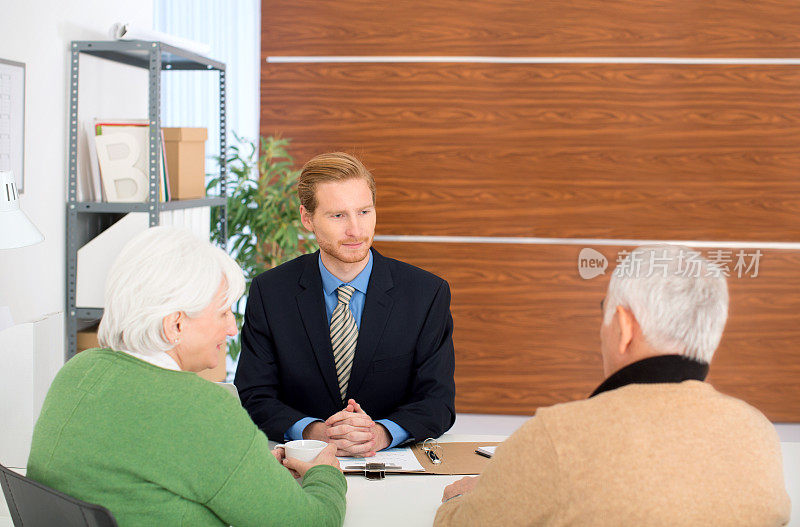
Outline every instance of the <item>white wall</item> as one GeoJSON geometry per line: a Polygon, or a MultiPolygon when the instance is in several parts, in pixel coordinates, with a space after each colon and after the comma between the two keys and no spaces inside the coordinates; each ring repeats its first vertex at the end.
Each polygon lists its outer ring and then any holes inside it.
{"type": "MultiPolygon", "coordinates": [[[[0,305],[9,306],[15,322],[20,323],[35,320],[46,314],[64,310],[65,238],[65,211],[67,167],[69,44],[71,40],[105,39],[110,25],[118,21],[129,21],[150,28],[152,24],[152,2],[129,2],[121,0],[26,0],[18,2],[3,1],[0,23],[0,58],[26,63],[25,168],[24,192],[20,199],[21,207],[44,235],[46,241],[34,246],[0,252],[0,305]]],[[[147,97],[146,72],[89,57],[81,60],[81,117],[146,117],[147,97]],[[100,82],[101,76],[111,83],[100,82]]]]}
{"type": "MultiPolygon", "coordinates": [[[[28,0],[17,2],[3,0],[0,19],[0,58],[26,63],[25,152],[25,176],[21,207],[44,235],[45,241],[35,246],[0,251],[0,306],[9,306],[15,322],[22,325],[0,333],[0,415],[4,424],[0,449],[0,462],[13,466],[25,466],[34,421],[38,416],[44,396],[64,357],[65,200],[66,195],[70,40],[102,40],[113,22],[130,21],[151,28],[152,10],[150,2],[134,3],[118,0],[28,0]],[[38,320],[36,324],[22,324],[38,320]]],[[[147,117],[147,71],[118,65],[92,57],[81,58],[80,118],[109,117],[147,117]]]]}

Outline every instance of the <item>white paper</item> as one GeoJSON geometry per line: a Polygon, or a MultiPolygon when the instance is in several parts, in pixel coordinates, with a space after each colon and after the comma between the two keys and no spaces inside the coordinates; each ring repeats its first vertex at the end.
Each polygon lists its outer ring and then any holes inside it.
{"type": "Polygon", "coordinates": [[[203,43],[157,31],[148,28],[136,27],[129,23],[114,23],[109,31],[109,35],[113,38],[119,40],[134,40],[159,41],[172,46],[184,49],[199,55],[206,56],[210,51],[210,45],[203,43]]]}
{"type": "Polygon", "coordinates": [[[477,450],[482,453],[489,456],[490,457],[494,455],[496,448],[496,446],[479,446],[477,450]]]}
{"type": "Polygon", "coordinates": [[[368,463],[383,463],[400,467],[399,469],[386,469],[392,472],[402,471],[405,472],[424,472],[424,469],[412,451],[410,447],[401,447],[388,449],[378,452],[375,456],[367,458],[357,457],[338,457],[342,470],[347,471],[347,467],[352,467],[354,466],[363,467],[368,463]]]}

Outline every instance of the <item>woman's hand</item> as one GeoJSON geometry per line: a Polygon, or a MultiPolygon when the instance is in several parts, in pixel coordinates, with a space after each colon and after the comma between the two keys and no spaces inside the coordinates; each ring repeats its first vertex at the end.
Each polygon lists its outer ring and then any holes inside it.
{"type": "Polygon", "coordinates": [[[285,458],[281,461],[285,467],[298,476],[303,477],[308,470],[313,467],[319,465],[328,465],[333,467],[341,472],[340,464],[336,456],[336,452],[337,448],[335,444],[331,442],[325,448],[315,459],[310,462],[306,462],[290,458],[285,458]]]}

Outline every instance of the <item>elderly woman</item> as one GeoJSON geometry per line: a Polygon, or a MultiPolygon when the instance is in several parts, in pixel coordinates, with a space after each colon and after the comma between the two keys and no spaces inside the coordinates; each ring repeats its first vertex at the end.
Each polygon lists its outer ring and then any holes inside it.
{"type": "Polygon", "coordinates": [[[279,450],[270,453],[266,436],[258,430],[238,401],[222,388],[192,373],[216,366],[219,352],[237,331],[230,305],[242,295],[245,283],[238,265],[223,251],[179,228],[155,227],[137,236],[120,252],[106,283],[106,304],[98,335],[102,348],[83,351],[62,368],[50,388],[34,431],[27,476],[85,501],[101,504],[111,510],[121,526],[212,525],[341,525],[344,518],[346,485],[331,445],[310,464],[283,458],[279,450]],[[287,467],[303,476],[302,486],[297,484],[287,467]]]}

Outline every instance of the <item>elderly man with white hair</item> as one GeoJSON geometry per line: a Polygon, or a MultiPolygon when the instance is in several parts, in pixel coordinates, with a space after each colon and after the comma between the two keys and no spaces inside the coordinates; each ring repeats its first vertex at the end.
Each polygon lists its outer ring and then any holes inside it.
{"type": "Polygon", "coordinates": [[[779,440],[772,424],[756,409],[746,403],[720,393],[704,381],[713,354],[720,341],[728,313],[728,292],[722,270],[687,247],[661,245],[636,248],[614,271],[603,306],[604,318],[600,334],[605,380],[588,399],[538,409],[535,416],[497,448],[496,454],[480,477],[462,479],[447,487],[434,525],[498,525],[687,526],[710,525],[775,526],[788,523],[790,504],[783,478],[779,440]]]}

